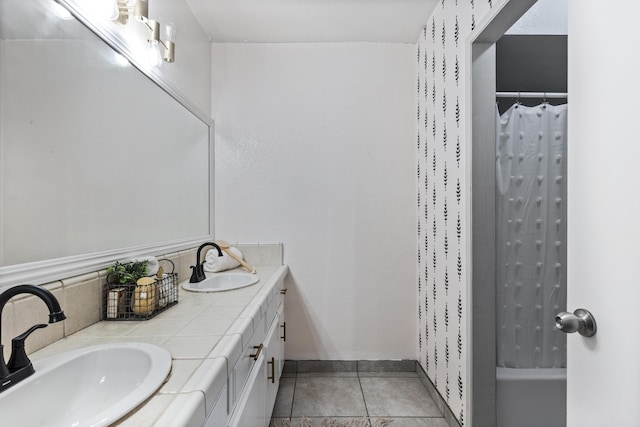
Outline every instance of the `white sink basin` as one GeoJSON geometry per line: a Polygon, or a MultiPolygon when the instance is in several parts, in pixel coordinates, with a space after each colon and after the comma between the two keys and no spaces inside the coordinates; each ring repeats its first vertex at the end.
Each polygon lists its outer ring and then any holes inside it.
{"type": "Polygon", "coordinates": [[[184,290],[196,292],[214,292],[232,290],[252,285],[259,282],[259,277],[254,274],[233,272],[235,273],[227,272],[229,273],[207,273],[207,278],[200,282],[194,283],[184,282],[182,286],[184,290]]]}
{"type": "Polygon", "coordinates": [[[0,394],[0,415],[3,425],[15,427],[90,427],[108,426],[128,413],[154,393],[163,383],[171,369],[171,356],[164,348],[145,343],[115,343],[78,349],[33,362],[36,373],[0,394]]]}

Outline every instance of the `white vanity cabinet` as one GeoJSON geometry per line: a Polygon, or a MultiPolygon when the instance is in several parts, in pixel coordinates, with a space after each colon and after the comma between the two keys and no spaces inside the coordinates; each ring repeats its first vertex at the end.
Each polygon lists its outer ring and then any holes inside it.
{"type": "MultiPolygon", "coordinates": [[[[252,337],[243,344],[243,353],[239,358],[229,376],[228,387],[229,417],[227,427],[268,427],[277,393],[284,360],[284,275],[280,276],[274,286],[255,298],[244,313],[251,313],[253,332],[252,337]]],[[[249,323],[240,321],[235,327],[241,329],[244,337],[249,336],[249,323]]],[[[210,424],[211,426],[222,427],[224,424],[210,424]]]]}
{"type": "MultiPolygon", "coordinates": [[[[288,266],[282,264],[280,257],[277,264],[258,264],[260,282],[245,288],[206,295],[193,292],[180,292],[181,304],[170,312],[175,323],[194,325],[194,327],[177,328],[167,341],[166,319],[150,319],[144,323],[153,332],[148,338],[156,337],[167,343],[165,348],[174,356],[172,378],[152,396],[125,417],[115,422],[113,426],[124,427],[265,427],[269,424],[282,369],[284,352],[284,327],[284,280],[288,273],[288,266]],[[228,325],[230,312],[235,318],[222,335],[217,334],[216,321],[228,325]],[[199,310],[198,319],[194,320],[193,306],[199,310]],[[194,336],[195,327],[203,333],[194,336]],[[175,363],[185,357],[189,362],[175,363]],[[175,346],[178,342],[185,343],[179,348],[175,346]],[[176,358],[175,351],[184,356],[176,358]]],[[[114,331],[128,332],[131,326],[112,323],[105,329],[106,323],[101,322],[84,329],[82,334],[68,336],[64,346],[52,346],[42,350],[46,357],[67,350],[86,346],[86,337],[112,339],[114,331]]],[[[267,250],[267,261],[272,258],[271,252],[281,254],[281,246],[267,250]]]]}

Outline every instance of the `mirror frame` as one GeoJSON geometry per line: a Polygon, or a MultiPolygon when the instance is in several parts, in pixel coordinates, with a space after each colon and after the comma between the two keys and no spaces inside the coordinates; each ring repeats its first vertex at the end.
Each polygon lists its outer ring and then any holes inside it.
{"type": "Polygon", "coordinates": [[[214,121],[179,90],[157,68],[149,66],[138,60],[126,41],[121,35],[99,22],[93,22],[73,0],[51,0],[57,2],[67,9],[77,20],[113,49],[127,59],[138,70],[199,119],[209,127],[209,233],[187,238],[109,250],[0,267],[0,289],[25,283],[41,284],[100,270],[117,261],[144,255],[161,255],[193,248],[207,240],[213,240],[214,232],[214,121]]]}

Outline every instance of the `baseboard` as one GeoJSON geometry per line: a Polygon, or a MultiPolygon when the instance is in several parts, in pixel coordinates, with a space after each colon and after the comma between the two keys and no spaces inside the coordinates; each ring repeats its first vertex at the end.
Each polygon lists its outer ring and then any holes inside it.
{"type": "Polygon", "coordinates": [[[340,372],[415,372],[415,360],[355,360],[351,361],[347,360],[286,360],[284,366],[283,373],[317,373],[340,372]]]}
{"type": "Polygon", "coordinates": [[[433,384],[420,364],[416,360],[415,365],[415,369],[419,378],[425,386],[435,403],[437,407],[443,415],[449,427],[461,427],[459,422],[444,399],[433,384]]]}

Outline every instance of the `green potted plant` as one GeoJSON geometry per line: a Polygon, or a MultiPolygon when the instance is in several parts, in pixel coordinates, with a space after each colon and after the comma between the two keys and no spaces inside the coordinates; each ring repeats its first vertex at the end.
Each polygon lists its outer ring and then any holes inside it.
{"type": "Polygon", "coordinates": [[[142,261],[137,261],[126,263],[121,263],[117,261],[115,264],[107,268],[108,278],[109,283],[127,284],[134,284],[142,277],[147,276],[148,272],[147,267],[148,263],[147,259],[142,261]]]}

